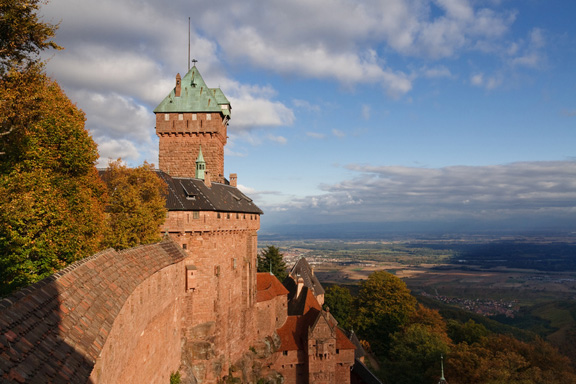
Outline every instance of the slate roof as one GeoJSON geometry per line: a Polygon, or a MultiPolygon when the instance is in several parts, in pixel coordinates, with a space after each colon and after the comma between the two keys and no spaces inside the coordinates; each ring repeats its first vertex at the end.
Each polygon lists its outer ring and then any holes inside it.
{"type": "Polygon", "coordinates": [[[383,384],[360,360],[356,358],[351,370],[351,375],[356,377],[358,382],[365,384],[383,384]]]}
{"type": "Polygon", "coordinates": [[[366,353],[354,331],[353,330],[348,333],[347,331],[347,335],[349,339],[356,347],[355,354],[355,358],[358,359],[362,358],[362,357],[366,356],[366,353]]]}
{"type": "Polygon", "coordinates": [[[125,302],[137,286],[156,272],[185,258],[184,251],[169,239],[160,243],[138,247],[119,252],[109,249],[72,264],[56,274],[0,300],[0,383],[86,383],[116,319],[125,302]]]}
{"type": "Polygon", "coordinates": [[[174,112],[178,113],[193,112],[215,112],[222,113],[227,116],[230,116],[230,103],[222,91],[218,88],[209,89],[195,65],[189,71],[181,80],[181,91],[180,96],[175,96],[175,88],[169,94],[155,109],[153,113],[169,113],[174,112]],[[221,106],[227,106],[224,110],[221,106]]]}
{"type": "Polygon", "coordinates": [[[283,295],[287,295],[289,292],[280,282],[275,276],[269,273],[265,272],[258,272],[257,275],[257,302],[261,302],[271,300],[278,296],[283,295]]]}
{"type": "Polygon", "coordinates": [[[325,293],[324,289],[319,281],[312,271],[312,268],[304,257],[303,257],[298,260],[289,273],[293,280],[297,282],[298,277],[303,277],[304,285],[312,290],[315,296],[321,295],[325,293]]]}
{"type": "Polygon", "coordinates": [[[166,206],[169,211],[210,211],[233,212],[257,214],[263,214],[262,210],[255,205],[252,199],[241,192],[238,188],[225,184],[212,182],[210,189],[206,186],[203,180],[192,178],[180,178],[172,177],[168,174],[162,171],[157,171],[158,176],[165,181],[168,187],[168,193],[166,206]]]}
{"type": "MultiPolygon", "coordinates": [[[[263,214],[263,211],[254,204],[253,200],[241,192],[238,188],[225,184],[212,182],[211,187],[207,187],[203,180],[192,178],[180,178],[172,177],[168,174],[160,170],[156,170],[157,175],[167,184],[168,190],[168,194],[166,198],[166,208],[170,211],[209,211],[232,212],[255,214],[263,214]]],[[[99,169],[99,174],[102,179],[106,181],[106,169],[99,169]]]]}

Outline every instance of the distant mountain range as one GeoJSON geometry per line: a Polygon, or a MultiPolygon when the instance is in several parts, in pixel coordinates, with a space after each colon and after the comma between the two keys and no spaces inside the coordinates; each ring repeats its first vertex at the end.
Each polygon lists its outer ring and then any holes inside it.
{"type": "Polygon", "coordinates": [[[433,239],[475,235],[501,237],[506,236],[539,237],[576,237],[576,228],[568,223],[541,223],[537,226],[532,223],[502,222],[479,222],[461,221],[459,222],[372,222],[350,223],[316,224],[302,225],[303,224],[268,225],[263,224],[259,234],[260,240],[269,241],[274,240],[313,239],[356,239],[363,240],[378,239],[382,240],[407,239],[433,239]]]}

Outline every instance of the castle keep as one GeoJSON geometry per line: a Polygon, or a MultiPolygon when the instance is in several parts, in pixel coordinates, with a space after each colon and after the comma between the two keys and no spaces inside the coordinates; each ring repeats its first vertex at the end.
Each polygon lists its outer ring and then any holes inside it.
{"type": "Polygon", "coordinates": [[[248,384],[264,378],[268,383],[349,383],[372,382],[355,354],[358,349],[345,335],[329,312],[322,310],[324,291],[306,260],[300,260],[283,284],[270,273],[257,273],[257,237],[262,211],[237,188],[237,177],[232,173],[228,180],[224,177],[224,148],[231,111],[230,103],[220,89],[209,89],[195,66],[183,77],[177,74],[174,88],[155,110],[160,149],[158,175],[168,186],[166,222],[160,229],[164,237],[162,242],[119,252],[109,249],[73,264],[54,275],[0,301],[0,381],[20,383],[168,383],[172,372],[181,372],[183,383],[215,384],[230,377],[248,384]]]}

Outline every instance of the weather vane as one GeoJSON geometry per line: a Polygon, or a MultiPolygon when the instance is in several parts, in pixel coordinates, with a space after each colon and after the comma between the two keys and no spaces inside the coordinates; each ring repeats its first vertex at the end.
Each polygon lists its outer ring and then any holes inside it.
{"type": "Polygon", "coordinates": [[[195,66],[198,61],[199,60],[193,59],[192,60],[193,66],[195,66]]]}

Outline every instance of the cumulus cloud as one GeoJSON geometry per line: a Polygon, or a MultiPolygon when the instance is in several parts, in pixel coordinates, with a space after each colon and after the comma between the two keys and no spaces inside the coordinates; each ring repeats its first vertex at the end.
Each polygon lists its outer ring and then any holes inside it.
{"type": "Polygon", "coordinates": [[[332,134],[337,137],[340,138],[342,138],[346,136],[345,132],[342,131],[338,129],[332,129],[332,134]]]}
{"type": "Polygon", "coordinates": [[[321,133],[315,132],[306,132],[306,136],[311,137],[309,138],[319,139],[323,139],[327,136],[326,135],[321,133]]]}
{"type": "MultiPolygon", "coordinates": [[[[401,98],[412,90],[417,77],[438,78],[451,76],[450,68],[434,65],[421,71],[399,67],[389,57],[415,57],[419,59],[454,59],[466,51],[492,51],[507,45],[509,62],[514,66],[541,66],[545,37],[543,30],[536,29],[524,40],[505,44],[505,39],[516,16],[515,11],[489,8],[481,3],[464,0],[367,0],[359,3],[341,0],[270,2],[249,0],[238,2],[203,2],[194,4],[190,44],[193,57],[199,60],[202,73],[210,86],[220,86],[234,105],[230,134],[245,138],[267,129],[292,125],[296,119],[296,111],[318,112],[321,108],[303,100],[293,100],[291,107],[276,99],[278,91],[267,85],[242,83],[231,79],[226,70],[232,64],[291,77],[334,80],[349,90],[360,84],[378,85],[391,98],[401,98]]],[[[87,125],[102,142],[122,139],[131,141],[139,153],[137,162],[155,151],[142,145],[154,142],[153,124],[142,115],[151,111],[173,86],[175,73],[186,71],[188,39],[188,27],[185,15],[190,14],[190,3],[183,0],[165,2],[157,0],[115,2],[111,0],[53,0],[43,7],[42,13],[48,21],[61,22],[56,39],[66,50],[55,54],[49,61],[48,70],[87,113],[87,125]],[[126,106],[126,116],[119,111],[126,106]],[[133,114],[134,119],[129,121],[127,114],[133,114]]],[[[471,83],[491,90],[501,84],[503,78],[481,74],[471,83]]],[[[259,142],[263,138],[253,138],[248,141],[259,142]]]]}
{"type": "Polygon", "coordinates": [[[527,41],[522,41],[511,46],[509,51],[511,56],[510,62],[512,66],[522,66],[532,68],[540,68],[545,62],[545,58],[544,49],[546,45],[546,39],[543,30],[539,28],[534,28],[530,33],[530,35],[527,41]]]}
{"type": "Polygon", "coordinates": [[[502,76],[498,74],[488,76],[483,73],[477,73],[472,75],[470,79],[470,83],[475,86],[489,90],[492,90],[499,87],[502,84],[503,80],[502,76]]]}
{"type": "Polygon", "coordinates": [[[395,166],[348,165],[348,169],[358,173],[358,177],[335,184],[323,185],[324,194],[294,200],[284,206],[290,214],[289,221],[294,222],[297,216],[301,222],[311,224],[312,217],[318,223],[352,222],[356,220],[378,222],[435,221],[439,222],[463,220],[476,221],[522,220],[533,222],[553,218],[570,219],[576,222],[576,161],[559,161],[555,162],[526,162],[489,166],[455,166],[436,169],[395,166]]]}

